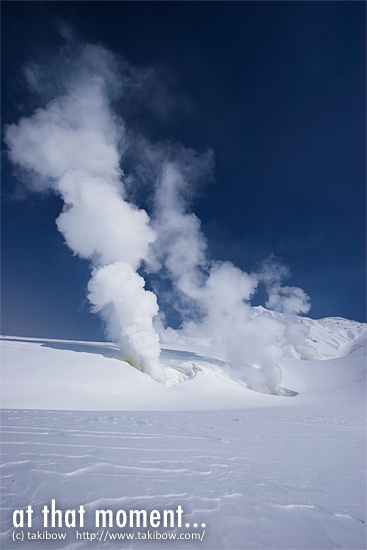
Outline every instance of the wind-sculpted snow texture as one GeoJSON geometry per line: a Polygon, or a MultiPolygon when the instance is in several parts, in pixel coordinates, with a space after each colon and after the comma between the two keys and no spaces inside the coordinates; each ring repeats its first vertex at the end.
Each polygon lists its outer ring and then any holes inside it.
{"type": "MultiPolygon", "coordinates": [[[[164,346],[162,358],[171,387],[160,384],[119,359],[117,345],[10,338],[2,338],[2,549],[101,548],[162,548],[162,542],[151,540],[123,542],[77,540],[77,532],[101,533],[92,522],[95,509],[128,510],[158,510],[183,508],[183,527],[170,529],[171,533],[204,533],[202,540],[165,540],[166,548],[241,549],[364,549],[366,540],[365,519],[365,389],[366,343],[364,325],[340,319],[304,320],[311,327],[308,345],[313,345],[315,354],[325,353],[329,359],[305,361],[295,357],[282,357],[282,386],[299,393],[293,397],[271,395],[252,391],[229,376],[221,360],[210,356],[209,349],[195,344],[164,346]],[[85,507],[87,520],[84,528],[52,529],[67,534],[64,541],[29,541],[17,544],[12,541],[12,512],[31,504],[34,510],[33,524],[41,523],[41,508],[53,499],[60,510],[85,507]]],[[[125,531],[115,527],[109,530],[113,534],[125,531]]]]}
{"type": "MultiPolygon", "coordinates": [[[[365,535],[364,441],[363,417],[355,404],[335,403],[331,405],[320,404],[314,407],[294,406],[274,409],[197,412],[129,412],[108,413],[61,411],[4,411],[2,416],[3,436],[3,549],[17,547],[9,542],[11,531],[11,511],[30,503],[39,510],[54,497],[62,510],[85,505],[86,517],[93,517],[94,509],[171,509],[180,504],[184,511],[184,522],[206,524],[203,542],[169,543],[174,548],[237,549],[274,548],[347,548],[364,548],[365,535]]],[[[75,540],[75,529],[59,530],[68,534],[64,544],[27,542],[27,548],[90,548],[91,543],[75,540]]],[[[122,548],[162,548],[157,542],[143,541],[122,548]]],[[[98,548],[121,548],[121,543],[98,544],[98,548]]],[[[89,522],[84,529],[95,533],[96,529],[89,522]]],[[[34,523],[41,520],[34,515],[34,523]]]]}

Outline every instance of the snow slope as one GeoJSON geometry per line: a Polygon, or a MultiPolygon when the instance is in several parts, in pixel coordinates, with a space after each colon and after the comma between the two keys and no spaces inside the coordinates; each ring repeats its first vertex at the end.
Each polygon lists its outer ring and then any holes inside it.
{"type": "MultiPolygon", "coordinates": [[[[10,337],[1,337],[2,376],[1,408],[69,409],[76,410],[192,410],[238,408],[289,404],[288,397],[265,395],[250,390],[244,385],[233,380],[229,375],[224,362],[211,356],[210,346],[184,341],[162,344],[161,361],[165,367],[168,380],[165,387],[123,361],[118,347],[110,343],[82,342],[10,337]]],[[[299,317],[301,325],[306,327],[302,352],[308,357],[314,357],[314,361],[299,361],[300,355],[288,345],[281,366],[283,377],[281,386],[300,394],[297,398],[297,403],[309,402],[323,389],[329,394],[335,387],[360,380],[365,374],[365,357],[363,351],[354,355],[352,364],[343,358],[359,343],[363,346],[366,340],[366,328],[364,324],[340,319],[324,319],[316,321],[299,317]],[[328,358],[320,364],[319,358],[328,358]]]]}
{"type": "Polygon", "coordinates": [[[230,379],[219,359],[211,357],[209,348],[193,343],[167,344],[161,354],[172,386],[163,386],[121,360],[118,348],[108,343],[72,342],[2,337],[2,492],[1,549],[124,548],[281,549],[366,548],[365,515],[365,388],[366,342],[364,325],[338,319],[314,321],[302,319],[308,326],[307,343],[322,360],[305,361],[293,356],[283,357],[281,365],[283,375],[282,386],[299,394],[292,397],[256,393],[230,379]],[[183,526],[148,528],[95,527],[95,509],[112,510],[176,510],[179,505],[183,510],[183,526]],[[59,510],[85,508],[85,527],[44,528],[41,511],[53,498],[59,510]],[[34,511],[32,528],[13,528],[13,511],[26,509],[29,504],[34,511]],[[147,537],[148,532],[176,536],[175,541],[138,539],[138,533],[147,537]],[[66,536],[63,540],[35,540],[28,537],[46,532],[66,536]],[[135,540],[110,540],[114,536],[124,536],[129,532],[135,540]],[[13,540],[13,534],[23,533],[24,542],[13,540]],[[87,534],[102,537],[100,541],[87,539],[87,534]]]}

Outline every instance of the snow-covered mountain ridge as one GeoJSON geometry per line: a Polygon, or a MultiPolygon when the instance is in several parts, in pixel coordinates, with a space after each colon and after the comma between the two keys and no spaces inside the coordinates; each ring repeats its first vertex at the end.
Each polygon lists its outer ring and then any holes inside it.
{"type": "MultiPolygon", "coordinates": [[[[261,306],[254,306],[253,311],[253,318],[265,313],[269,314],[275,319],[287,325],[284,338],[278,341],[278,345],[282,348],[283,354],[285,356],[308,360],[317,360],[330,359],[347,355],[351,350],[358,339],[363,342],[367,334],[367,324],[338,317],[331,317],[319,319],[313,319],[306,317],[296,316],[268,310],[261,306]]],[[[166,331],[162,338],[164,345],[179,345],[184,349],[187,345],[196,346],[202,351],[206,346],[210,346],[210,340],[191,337],[187,337],[175,331],[166,331]]]]}
{"type": "MultiPolygon", "coordinates": [[[[307,317],[293,317],[299,325],[305,329],[305,340],[307,345],[315,355],[311,359],[329,359],[346,355],[350,352],[353,347],[354,342],[358,339],[365,340],[367,333],[367,324],[338,317],[329,317],[315,320],[307,317]]],[[[281,320],[285,320],[287,316],[282,313],[269,311],[270,314],[281,320]]],[[[260,306],[253,309],[258,313],[268,311],[260,306]]]]}
{"type": "MultiPolygon", "coordinates": [[[[346,355],[356,347],[358,341],[363,346],[363,341],[367,336],[367,324],[338,317],[331,317],[319,319],[313,319],[305,317],[297,317],[291,316],[303,330],[303,334],[305,342],[310,349],[311,357],[297,357],[306,359],[310,358],[315,359],[329,359],[346,355]]],[[[166,333],[162,343],[166,345],[172,344],[185,345],[185,344],[202,346],[210,343],[191,338],[177,337],[168,338],[166,333]]],[[[56,343],[65,343],[70,344],[83,342],[72,340],[49,339],[0,335],[0,339],[28,341],[31,342],[44,342],[51,340],[56,343]]],[[[260,314],[266,312],[270,314],[275,318],[284,322],[287,318],[286,314],[268,310],[261,306],[257,306],[253,308],[255,317],[260,314]]],[[[285,341],[280,343],[283,346],[291,344],[285,341]]],[[[114,344],[106,342],[105,346],[113,346],[114,344]]],[[[105,344],[98,342],[99,346],[105,344]]]]}

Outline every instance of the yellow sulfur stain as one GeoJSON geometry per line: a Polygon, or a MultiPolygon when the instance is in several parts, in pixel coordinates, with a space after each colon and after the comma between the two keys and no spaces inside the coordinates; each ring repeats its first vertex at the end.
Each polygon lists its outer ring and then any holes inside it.
{"type": "Polygon", "coordinates": [[[126,362],[131,366],[134,368],[135,368],[140,371],[141,369],[135,365],[131,359],[127,357],[122,357],[122,360],[126,362]]]}

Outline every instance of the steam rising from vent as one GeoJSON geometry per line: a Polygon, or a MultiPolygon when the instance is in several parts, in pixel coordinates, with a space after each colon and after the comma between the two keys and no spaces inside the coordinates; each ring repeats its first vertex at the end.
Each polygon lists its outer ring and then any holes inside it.
{"type": "MultiPolygon", "coordinates": [[[[161,336],[169,341],[189,338],[196,340],[210,341],[212,350],[222,359],[228,362],[228,369],[232,377],[248,385],[251,389],[267,393],[279,394],[280,390],[279,386],[282,376],[278,362],[282,354],[281,343],[287,330],[287,324],[279,321],[266,311],[254,317],[254,311],[249,302],[256,290],[259,282],[264,279],[267,272],[270,280],[271,267],[273,264],[280,304],[282,300],[281,279],[289,274],[282,270],[280,262],[274,257],[269,258],[262,266],[260,273],[247,274],[229,262],[209,261],[206,240],[200,228],[200,220],[192,213],[188,212],[183,190],[190,184],[187,179],[187,170],[181,168],[179,158],[175,164],[169,163],[164,166],[156,188],[156,201],[155,216],[152,221],[159,237],[151,247],[155,258],[160,260],[160,269],[172,282],[179,308],[184,320],[181,329],[177,331],[168,330],[161,336]]],[[[302,289],[292,289],[291,294],[295,292],[302,289]]]]}
{"type": "Polygon", "coordinates": [[[93,311],[101,313],[106,322],[108,336],[114,341],[119,342],[124,353],[132,364],[138,369],[151,375],[155,380],[164,382],[165,378],[159,363],[160,349],[158,333],[154,330],[152,320],[158,313],[157,297],[151,292],[144,290],[145,282],[132,268],[129,264],[119,261],[95,270],[88,286],[89,291],[88,298],[94,306],[93,311]]]}
{"type": "Polygon", "coordinates": [[[122,354],[136,367],[160,382],[165,383],[165,374],[160,362],[160,337],[168,341],[191,338],[209,342],[217,355],[226,361],[231,376],[257,391],[279,394],[281,344],[286,334],[291,333],[292,314],[308,312],[309,298],[300,288],[280,286],[289,272],[274,256],[263,262],[258,273],[245,273],[229,262],[211,260],[199,218],[189,210],[196,182],[209,176],[213,169],[213,156],[210,151],[203,154],[174,145],[151,144],[146,138],[133,133],[112,109],[111,100],[144,83],[144,76],[100,46],[78,45],[78,54],[66,59],[54,76],[60,95],[50,98],[50,86],[41,68],[35,65],[27,65],[25,72],[30,87],[49,99],[29,117],[7,127],[5,136],[10,158],[31,190],[42,192],[50,190],[62,197],[65,206],[55,223],[73,253],[90,261],[92,273],[88,286],[88,297],[93,311],[100,314],[105,323],[107,335],[121,346],[122,354]],[[289,314],[284,324],[265,311],[255,314],[250,302],[260,282],[264,283],[269,293],[268,307],[289,314]],[[183,321],[178,331],[165,327],[164,313],[159,311],[157,298],[168,293],[183,321]],[[128,192],[141,181],[154,206],[151,215],[128,200],[128,192]],[[155,293],[145,289],[144,273],[156,280],[155,293]],[[134,161],[133,170],[125,176],[120,166],[129,165],[134,161]]]}
{"type": "Polygon", "coordinates": [[[89,285],[89,298],[95,312],[100,312],[107,325],[107,332],[122,348],[123,354],[128,356],[136,367],[151,375],[156,381],[165,382],[165,374],[159,363],[160,348],[158,336],[153,328],[152,321],[158,310],[155,294],[144,290],[144,280],[136,272],[156,236],[149,224],[149,218],[146,213],[124,199],[125,193],[121,175],[119,146],[126,143],[124,125],[111,111],[108,95],[108,84],[117,80],[115,73],[100,75],[93,72],[84,59],[93,57],[93,67],[104,67],[104,62],[109,54],[102,48],[89,46],[81,51],[78,68],[64,82],[65,94],[52,100],[43,108],[37,110],[30,118],[22,118],[17,125],[13,124],[6,129],[6,140],[11,160],[29,172],[31,189],[42,191],[50,188],[64,199],[64,208],[56,222],[68,245],[75,254],[92,262],[93,275],[89,285]]]}

